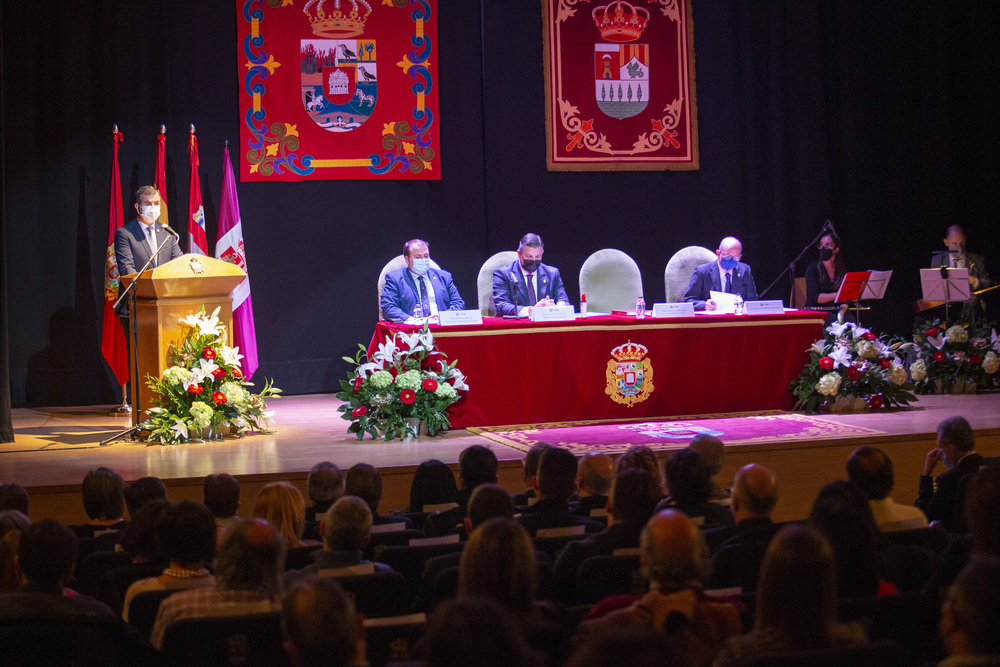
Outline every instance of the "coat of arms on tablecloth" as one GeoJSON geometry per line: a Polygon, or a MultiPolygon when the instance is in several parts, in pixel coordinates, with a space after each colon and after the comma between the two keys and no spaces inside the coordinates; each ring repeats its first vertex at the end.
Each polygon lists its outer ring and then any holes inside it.
{"type": "Polygon", "coordinates": [[[608,361],[606,374],[607,384],[605,391],[613,401],[629,407],[646,399],[654,389],[653,382],[653,369],[650,359],[646,358],[648,347],[630,341],[611,350],[612,359],[608,361]]]}

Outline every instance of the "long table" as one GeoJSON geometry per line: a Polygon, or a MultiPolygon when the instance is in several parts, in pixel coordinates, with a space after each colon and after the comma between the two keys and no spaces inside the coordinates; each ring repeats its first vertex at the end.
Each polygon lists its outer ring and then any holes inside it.
{"type": "MultiPolygon", "coordinates": [[[[594,316],[567,322],[539,323],[485,317],[482,325],[430,326],[440,350],[466,374],[470,388],[465,398],[450,408],[452,427],[515,425],[582,420],[646,418],[791,408],[794,400],[788,388],[807,362],[810,343],[821,337],[826,313],[813,311],[788,311],[782,315],[698,315],[694,317],[639,320],[616,316],[594,316]]],[[[368,352],[397,331],[412,332],[418,327],[379,321],[368,352]]]]}

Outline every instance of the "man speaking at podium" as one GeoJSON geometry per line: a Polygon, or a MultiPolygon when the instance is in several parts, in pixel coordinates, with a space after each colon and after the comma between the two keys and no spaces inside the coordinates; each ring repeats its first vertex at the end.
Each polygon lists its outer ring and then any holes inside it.
{"type": "Polygon", "coordinates": [[[114,245],[119,276],[136,273],[143,267],[160,245],[171,236],[175,237],[163,245],[152,264],[151,269],[183,255],[177,241],[177,235],[159,222],[161,201],[160,194],[155,187],[147,185],[139,188],[136,192],[134,206],[138,215],[115,231],[114,245]]]}
{"type": "Polygon", "coordinates": [[[449,272],[432,268],[430,262],[429,246],[424,240],[414,239],[404,243],[403,256],[407,266],[387,274],[380,302],[383,315],[388,321],[413,323],[436,315],[441,311],[464,309],[464,302],[454,284],[452,276],[449,272]]]}

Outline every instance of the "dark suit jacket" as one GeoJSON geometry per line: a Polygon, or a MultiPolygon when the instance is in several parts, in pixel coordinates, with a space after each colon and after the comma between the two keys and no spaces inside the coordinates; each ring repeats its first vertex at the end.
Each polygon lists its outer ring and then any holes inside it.
{"type": "Polygon", "coordinates": [[[707,532],[732,531],[730,535],[717,546],[712,561],[712,569],[705,583],[707,589],[740,586],[746,591],[755,590],[759,573],[768,545],[780,527],[767,518],[751,518],[742,521],[731,527],[727,527],[707,532]]]}
{"type": "MultiPolygon", "coordinates": [[[[492,293],[498,316],[515,315],[518,310],[529,305],[528,291],[525,279],[519,266],[519,259],[512,263],[495,270],[493,274],[493,284],[492,293]]],[[[541,264],[538,269],[534,278],[538,301],[550,296],[555,302],[570,303],[558,269],[549,265],[541,264]]]]}
{"type": "MultiPolygon", "coordinates": [[[[114,244],[118,272],[120,276],[136,273],[145,265],[152,255],[143,225],[138,219],[134,218],[115,231],[114,244]]],[[[161,265],[184,254],[178,243],[163,228],[163,224],[156,222],[154,226],[157,246],[167,240],[157,255],[157,266],[161,265]]],[[[127,311],[124,302],[118,310],[118,315],[125,315],[127,311]]],[[[120,287],[120,293],[125,288],[120,287]]]]}
{"type": "MultiPolygon", "coordinates": [[[[695,310],[704,310],[706,301],[710,300],[710,291],[723,291],[720,276],[718,261],[712,261],[699,266],[695,269],[684,297],[685,302],[693,302],[695,310]]],[[[734,294],[740,294],[745,301],[758,299],[757,291],[749,265],[740,262],[733,271],[732,284],[734,294]]]]}
{"type": "Polygon", "coordinates": [[[525,509],[517,519],[533,538],[538,530],[543,529],[584,525],[586,533],[596,533],[605,529],[602,524],[593,520],[570,514],[568,503],[555,500],[543,499],[525,509]]]}
{"type": "Polygon", "coordinates": [[[601,518],[591,517],[591,511],[595,509],[602,510],[606,508],[608,500],[608,496],[604,495],[598,496],[587,496],[583,497],[576,503],[572,505],[570,510],[571,514],[601,521],[601,518]]]}
{"type": "Polygon", "coordinates": [[[557,559],[553,568],[554,575],[561,579],[571,580],[575,578],[576,574],[584,560],[592,556],[605,555],[611,555],[617,549],[640,547],[640,537],[644,524],[615,523],[609,526],[601,532],[580,540],[569,542],[557,559]]]}
{"type": "Polygon", "coordinates": [[[953,468],[939,475],[933,479],[929,476],[921,475],[919,481],[919,493],[914,505],[923,511],[930,521],[938,520],[943,522],[948,530],[952,532],[954,522],[953,518],[956,510],[959,483],[965,475],[976,473],[983,463],[983,457],[974,451],[968,454],[953,468]]]}
{"type": "MultiPolygon", "coordinates": [[[[988,287],[992,284],[985,267],[985,261],[982,255],[966,251],[965,256],[966,267],[969,269],[970,276],[976,278],[979,282],[976,289],[981,289],[988,287]]],[[[951,267],[951,256],[948,251],[934,252],[930,264],[930,268],[939,268],[943,266],[951,267]]]]}
{"type": "MultiPolygon", "coordinates": [[[[419,290],[415,280],[407,266],[387,274],[380,303],[384,316],[387,320],[401,322],[412,316],[415,306],[419,301],[419,290]]],[[[430,282],[439,311],[456,310],[464,309],[465,304],[453,282],[452,275],[446,271],[430,268],[425,277],[430,282]]],[[[426,312],[425,317],[431,314],[426,312]]]]}

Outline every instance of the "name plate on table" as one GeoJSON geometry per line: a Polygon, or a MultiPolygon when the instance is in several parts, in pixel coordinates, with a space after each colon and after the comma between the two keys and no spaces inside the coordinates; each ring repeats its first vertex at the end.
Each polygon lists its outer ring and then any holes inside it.
{"type": "Polygon", "coordinates": [[[556,305],[558,306],[532,307],[530,321],[537,322],[566,321],[576,320],[573,306],[569,305],[556,305]]]}
{"type": "Polygon", "coordinates": [[[782,300],[759,300],[757,301],[746,301],[744,304],[746,314],[751,315],[763,315],[784,314],[784,306],[782,300]]]}
{"type": "Polygon", "coordinates": [[[688,317],[694,317],[694,304],[689,302],[681,302],[679,303],[654,303],[652,313],[652,317],[657,318],[688,317]]]}
{"type": "Polygon", "coordinates": [[[438,315],[439,319],[439,324],[443,326],[462,325],[480,325],[483,323],[481,311],[477,310],[466,310],[452,311],[439,311],[438,315]]]}

